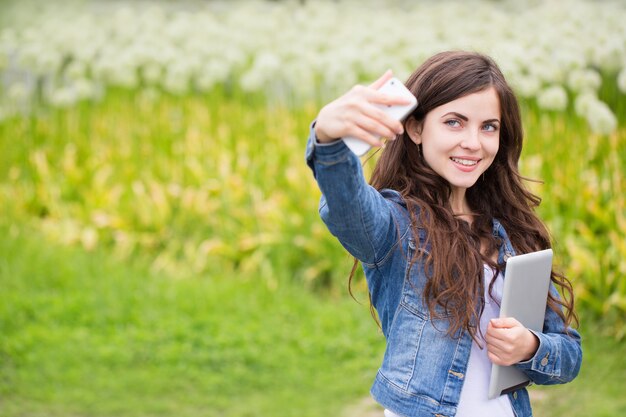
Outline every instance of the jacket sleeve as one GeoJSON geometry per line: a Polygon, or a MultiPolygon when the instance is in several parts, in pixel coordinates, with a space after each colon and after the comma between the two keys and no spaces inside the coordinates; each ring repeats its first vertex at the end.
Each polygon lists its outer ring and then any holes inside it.
{"type": "Polygon", "coordinates": [[[366,183],[359,158],[340,140],[326,144],[317,143],[314,130],[315,121],[311,126],[306,151],[306,162],[312,170],[322,194],[319,207],[320,216],[329,230],[341,243],[348,252],[364,263],[375,264],[387,254],[396,240],[396,232],[390,203],[375,189],[366,183]]]}
{"type": "MultiPolygon", "coordinates": [[[[534,357],[527,361],[516,364],[517,368],[521,370],[535,383],[541,385],[549,385],[566,383],[571,381],[578,375],[582,361],[581,335],[571,327],[566,329],[562,320],[552,309],[546,308],[543,332],[533,332],[538,338],[540,342],[539,347],[534,357]]],[[[558,296],[555,286],[551,286],[551,293],[558,296]]]]}

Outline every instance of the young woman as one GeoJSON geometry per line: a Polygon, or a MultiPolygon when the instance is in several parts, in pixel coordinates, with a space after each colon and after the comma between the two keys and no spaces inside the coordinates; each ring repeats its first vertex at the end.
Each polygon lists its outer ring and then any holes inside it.
{"type": "Polygon", "coordinates": [[[372,302],[387,342],[384,358],[371,391],[388,416],[511,416],[524,417],[533,415],[525,387],[489,401],[487,395],[491,364],[514,365],[537,384],[569,383],[579,372],[582,356],[579,334],[569,326],[575,321],[572,288],[565,276],[552,271],[552,283],[542,332],[531,331],[513,318],[498,319],[505,264],[509,256],[550,248],[549,233],[533,211],[541,200],[526,189],[517,167],[523,139],[518,102],[495,62],[485,55],[463,52],[442,52],[425,61],[409,78],[406,85],[418,100],[418,107],[402,124],[390,118],[374,104],[407,104],[401,99],[376,91],[392,75],[389,71],[369,87],[358,86],[321,109],[311,128],[306,157],[323,194],[319,211],[329,230],[363,266],[372,302]],[[390,138],[377,161],[369,186],[365,181],[359,160],[338,137],[354,136],[380,148],[379,137],[390,138]]]}

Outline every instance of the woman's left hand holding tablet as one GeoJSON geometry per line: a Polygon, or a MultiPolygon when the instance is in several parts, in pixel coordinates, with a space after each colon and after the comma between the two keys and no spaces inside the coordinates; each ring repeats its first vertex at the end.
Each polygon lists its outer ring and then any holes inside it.
{"type": "Polygon", "coordinates": [[[498,318],[490,320],[485,338],[487,344],[488,356],[492,363],[499,365],[508,366],[523,361],[531,359],[535,354],[539,346],[539,341],[537,337],[517,320],[508,316],[507,318],[498,318]]]}
{"type": "Polygon", "coordinates": [[[394,96],[377,91],[384,83],[392,77],[393,73],[389,69],[377,80],[369,86],[357,85],[340,97],[324,106],[320,111],[316,119],[315,132],[317,139],[320,143],[328,143],[344,137],[352,137],[360,139],[378,148],[382,143],[379,138],[383,137],[393,139],[398,134],[404,133],[402,123],[388,115],[374,104],[391,105],[404,105],[408,104],[406,99],[394,96]]]}

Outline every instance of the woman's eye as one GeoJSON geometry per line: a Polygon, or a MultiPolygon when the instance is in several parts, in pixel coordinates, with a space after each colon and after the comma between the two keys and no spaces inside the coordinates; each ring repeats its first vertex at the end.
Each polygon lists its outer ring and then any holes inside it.
{"type": "Polygon", "coordinates": [[[452,119],[447,121],[444,123],[451,127],[458,127],[460,126],[460,122],[459,121],[455,119],[452,119]]]}
{"type": "Polygon", "coordinates": [[[483,128],[485,131],[494,132],[498,130],[498,126],[494,124],[490,123],[483,125],[483,128]]]}

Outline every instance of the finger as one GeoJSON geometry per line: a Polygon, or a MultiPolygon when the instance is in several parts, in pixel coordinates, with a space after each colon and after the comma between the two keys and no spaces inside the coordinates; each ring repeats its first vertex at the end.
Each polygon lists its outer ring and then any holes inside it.
{"type": "Polygon", "coordinates": [[[512,317],[502,317],[498,318],[490,319],[490,323],[493,327],[498,328],[510,328],[514,327],[521,326],[521,323],[519,321],[512,317]]]}
{"type": "Polygon", "coordinates": [[[363,92],[367,101],[373,103],[383,106],[407,105],[411,103],[411,100],[401,95],[391,94],[372,89],[366,88],[363,91],[363,92]]]}
{"type": "Polygon", "coordinates": [[[393,77],[393,72],[389,69],[383,73],[381,77],[380,77],[369,86],[375,90],[377,90],[384,85],[384,83],[393,77]]]}
{"type": "Polygon", "coordinates": [[[377,104],[381,106],[406,105],[411,103],[410,99],[398,94],[390,94],[386,92],[383,92],[367,86],[360,85],[356,85],[343,97],[348,105],[360,102],[367,102],[377,104]]]}
{"type": "Polygon", "coordinates": [[[512,343],[516,336],[514,329],[508,328],[494,328],[487,331],[486,339],[494,343],[498,342],[503,343],[512,343]]]}
{"type": "MultiPolygon", "coordinates": [[[[394,127],[390,127],[376,119],[368,117],[363,117],[358,120],[357,125],[367,131],[378,137],[381,137],[390,139],[394,139],[398,133],[395,122],[392,121],[394,127]]],[[[402,129],[401,124],[398,128],[402,129]]]]}
{"type": "Polygon", "coordinates": [[[512,344],[500,341],[496,341],[492,343],[487,343],[487,348],[488,352],[494,353],[501,357],[504,357],[509,355],[516,350],[512,344]]]}
{"type": "Polygon", "coordinates": [[[504,359],[503,359],[495,353],[489,352],[487,353],[489,359],[493,364],[500,365],[504,365],[504,359]]]}
{"type": "Polygon", "coordinates": [[[379,136],[373,134],[369,131],[360,127],[358,125],[349,130],[349,136],[363,140],[369,144],[374,147],[381,147],[383,143],[382,142],[379,136]]]}
{"type": "MultiPolygon", "coordinates": [[[[404,130],[402,123],[390,116],[380,109],[374,106],[368,105],[364,105],[361,111],[365,116],[379,124],[389,131],[391,132],[391,136],[395,136],[397,134],[402,134],[404,130]]],[[[381,132],[381,136],[390,137],[388,133],[382,134],[381,132]]]]}
{"type": "Polygon", "coordinates": [[[487,355],[489,359],[492,363],[497,363],[500,359],[500,358],[497,354],[497,353],[490,351],[489,352],[488,350],[487,355]]]}
{"type": "Polygon", "coordinates": [[[488,351],[505,351],[508,344],[508,341],[502,339],[498,339],[493,337],[488,337],[490,338],[486,338],[486,343],[488,351]]]}
{"type": "Polygon", "coordinates": [[[518,362],[513,359],[508,357],[492,353],[488,353],[488,357],[491,362],[496,365],[507,366],[514,365],[512,364],[518,362]]]}
{"type": "Polygon", "coordinates": [[[505,346],[504,348],[500,348],[492,346],[488,346],[487,353],[489,358],[493,357],[497,358],[500,362],[506,362],[506,366],[507,365],[518,362],[519,360],[514,349],[510,346],[505,346]]]}
{"type": "Polygon", "coordinates": [[[346,121],[350,120],[354,123],[360,123],[361,127],[374,133],[378,133],[382,136],[387,137],[393,137],[397,134],[403,133],[404,129],[401,122],[388,115],[385,111],[369,102],[364,96],[371,92],[364,86],[359,89],[355,89],[355,96],[345,102],[344,106],[345,110],[344,117],[346,121]],[[364,122],[367,119],[371,120],[364,122]]]}

